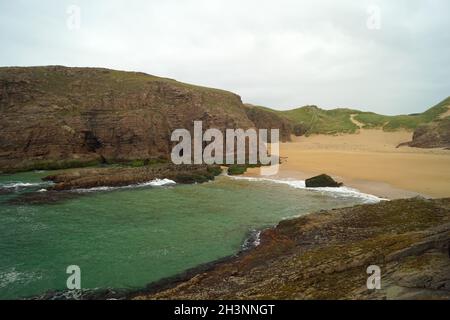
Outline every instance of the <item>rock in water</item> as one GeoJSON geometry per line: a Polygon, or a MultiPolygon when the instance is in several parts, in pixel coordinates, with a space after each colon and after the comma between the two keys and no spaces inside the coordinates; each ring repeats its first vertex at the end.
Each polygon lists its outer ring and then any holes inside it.
{"type": "Polygon", "coordinates": [[[325,174],[321,174],[321,175],[306,179],[305,183],[306,187],[310,188],[325,187],[339,187],[343,185],[343,183],[336,182],[334,179],[329,176],[325,174]]]}

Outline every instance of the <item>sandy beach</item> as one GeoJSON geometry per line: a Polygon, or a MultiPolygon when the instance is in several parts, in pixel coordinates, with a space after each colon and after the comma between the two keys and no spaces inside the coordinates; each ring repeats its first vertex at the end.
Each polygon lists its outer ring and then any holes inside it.
{"type": "MultiPolygon", "coordinates": [[[[292,137],[292,142],[280,144],[280,153],[282,160],[279,173],[272,178],[287,179],[285,178],[304,179],[322,173],[327,173],[348,186],[356,188],[361,191],[390,199],[410,197],[418,195],[429,197],[450,197],[450,150],[403,147],[397,148],[398,144],[411,140],[412,133],[407,131],[387,132],[380,130],[367,130],[361,129],[358,134],[332,135],[315,135],[307,137],[292,137]]],[[[252,176],[259,176],[259,169],[250,169],[245,175],[252,176]]]]}

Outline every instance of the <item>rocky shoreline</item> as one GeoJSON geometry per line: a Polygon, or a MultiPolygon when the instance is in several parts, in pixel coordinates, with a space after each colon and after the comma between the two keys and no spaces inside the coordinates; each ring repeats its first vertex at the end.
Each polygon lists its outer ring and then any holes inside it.
{"type": "Polygon", "coordinates": [[[161,281],[147,287],[148,291],[129,296],[134,299],[407,299],[450,299],[450,198],[429,200],[421,198],[413,198],[318,212],[307,216],[281,222],[274,228],[262,232],[260,245],[235,257],[231,257],[181,276],[161,281]],[[366,285],[368,275],[366,271],[369,264],[381,267],[381,290],[369,290],[366,285]]]}

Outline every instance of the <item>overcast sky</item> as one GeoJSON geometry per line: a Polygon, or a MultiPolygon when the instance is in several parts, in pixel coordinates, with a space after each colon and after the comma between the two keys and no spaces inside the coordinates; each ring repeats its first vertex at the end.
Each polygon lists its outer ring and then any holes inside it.
{"type": "Polygon", "coordinates": [[[230,90],[240,95],[244,102],[282,109],[314,104],[324,108],[349,107],[389,114],[420,112],[450,95],[450,0],[385,0],[319,1],[205,0],[199,1],[114,0],[70,0],[12,1],[0,0],[0,66],[54,65],[106,67],[123,70],[141,71],[186,82],[230,90]]]}

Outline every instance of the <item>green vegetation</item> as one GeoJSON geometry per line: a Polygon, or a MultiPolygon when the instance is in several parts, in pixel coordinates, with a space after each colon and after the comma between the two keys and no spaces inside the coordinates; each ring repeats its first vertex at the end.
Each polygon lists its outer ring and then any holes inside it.
{"type": "MultiPolygon", "coordinates": [[[[34,84],[39,90],[57,95],[64,95],[68,92],[83,92],[84,95],[109,95],[118,92],[124,95],[143,92],[154,86],[166,87],[168,92],[179,89],[179,93],[190,95],[194,92],[203,94],[203,105],[212,112],[226,108],[231,112],[241,114],[240,101],[237,95],[224,90],[199,86],[177,81],[173,79],[160,77],[140,72],[121,71],[102,68],[80,68],[78,67],[70,68],[62,66],[41,66],[24,68],[18,67],[0,67],[0,78],[8,78],[8,74],[12,72],[20,73],[22,72],[32,79],[34,84]]],[[[84,109],[77,106],[77,108],[63,111],[69,116],[77,114],[84,109]]]]}
{"type": "Polygon", "coordinates": [[[441,115],[447,111],[450,104],[450,97],[446,99],[422,113],[407,115],[387,116],[366,112],[361,112],[355,116],[355,120],[363,123],[365,128],[382,128],[386,131],[394,131],[400,129],[414,130],[420,125],[429,123],[440,118],[441,115]]]}
{"type": "Polygon", "coordinates": [[[168,160],[164,158],[152,158],[148,159],[135,159],[127,161],[127,160],[108,159],[104,159],[104,163],[108,166],[130,167],[139,168],[137,167],[152,166],[169,163],[168,162],[168,160]]]}
{"type": "Polygon", "coordinates": [[[213,176],[217,176],[221,174],[222,172],[222,170],[220,166],[208,166],[207,168],[207,172],[213,175],[213,176]]]}
{"type": "Polygon", "coordinates": [[[11,172],[11,173],[20,171],[43,170],[57,170],[73,168],[93,167],[101,164],[100,160],[91,160],[87,161],[75,160],[43,160],[41,161],[36,161],[25,164],[21,170],[14,170],[16,169],[10,171],[6,170],[5,172],[11,172]]]}
{"type": "Polygon", "coordinates": [[[130,166],[133,167],[141,167],[146,165],[146,161],[144,160],[134,160],[127,164],[130,166]]]}
{"type": "Polygon", "coordinates": [[[180,174],[175,177],[175,181],[178,183],[184,184],[203,183],[214,179],[214,176],[205,175],[199,174],[180,174]]]}
{"type": "Polygon", "coordinates": [[[167,163],[167,160],[158,158],[153,158],[151,159],[136,159],[129,162],[124,163],[125,166],[134,167],[152,166],[154,165],[167,163]]]}
{"type": "Polygon", "coordinates": [[[316,106],[306,106],[297,109],[279,112],[283,116],[292,121],[296,125],[301,125],[305,130],[307,134],[321,134],[354,133],[359,128],[350,119],[351,114],[359,113],[360,111],[348,109],[341,109],[325,110],[321,109],[316,106]]]}
{"type": "Polygon", "coordinates": [[[247,165],[230,165],[227,171],[229,175],[240,175],[246,172],[246,171],[248,167],[247,165]]]}
{"type": "Polygon", "coordinates": [[[24,163],[21,169],[4,169],[3,172],[8,173],[23,172],[35,170],[59,170],[75,168],[98,167],[98,166],[125,167],[134,167],[136,168],[146,166],[153,166],[167,163],[167,159],[155,158],[153,159],[137,159],[130,161],[104,160],[106,159],[82,160],[73,159],[63,160],[43,160],[33,161],[31,160],[24,163]]]}
{"type": "MultiPolygon", "coordinates": [[[[314,134],[328,134],[355,133],[358,129],[358,125],[352,121],[351,116],[354,115],[354,120],[362,124],[363,128],[368,129],[379,128],[385,131],[393,131],[401,129],[414,130],[419,126],[425,124],[438,120],[442,115],[449,110],[450,104],[450,96],[446,99],[422,113],[416,114],[390,116],[377,114],[372,112],[364,112],[359,110],[344,108],[325,110],[315,106],[306,106],[291,110],[285,111],[272,111],[290,121],[295,131],[301,131],[307,135],[314,134]]],[[[260,108],[270,112],[271,109],[258,106],[252,106],[255,108],[260,108]]]]}
{"type": "Polygon", "coordinates": [[[198,183],[202,183],[210,181],[215,179],[215,176],[221,175],[222,171],[220,167],[221,166],[217,166],[213,165],[215,166],[208,166],[206,167],[206,171],[204,170],[198,170],[191,172],[186,173],[186,172],[178,174],[174,177],[174,180],[178,183],[187,184],[198,183]]]}

